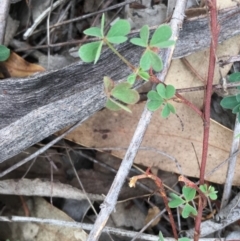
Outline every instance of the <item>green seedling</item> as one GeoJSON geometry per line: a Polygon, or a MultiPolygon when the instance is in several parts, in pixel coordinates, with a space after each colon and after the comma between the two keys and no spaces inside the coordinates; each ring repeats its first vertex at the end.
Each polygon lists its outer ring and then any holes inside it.
{"type": "Polygon", "coordinates": [[[168,40],[172,37],[172,32],[171,28],[167,25],[163,25],[156,29],[149,43],[149,26],[145,25],[141,28],[140,33],[140,38],[133,38],[129,41],[136,45],[146,48],[146,49],[141,57],[140,62],[140,66],[144,72],[151,68],[156,71],[158,72],[162,70],[163,66],[163,64],[161,58],[159,57],[157,53],[159,48],[167,48],[175,44],[175,41],[171,40],[168,40]]]}
{"type": "Polygon", "coordinates": [[[185,186],[184,186],[182,190],[183,194],[183,198],[179,196],[174,193],[171,193],[170,196],[172,200],[168,203],[169,207],[172,208],[182,207],[182,216],[183,218],[187,218],[191,215],[195,216],[197,215],[197,211],[194,207],[189,204],[190,201],[193,201],[196,195],[196,190],[192,188],[185,186]]]}
{"type": "Polygon", "coordinates": [[[139,98],[139,93],[135,90],[131,89],[132,85],[127,82],[124,82],[114,86],[114,82],[108,77],[104,77],[104,84],[105,92],[108,98],[106,105],[108,109],[116,111],[122,109],[127,110],[125,111],[131,112],[129,108],[128,108],[123,104],[128,104],[132,105],[138,102],[140,97],[139,98]]]}
{"type": "Polygon", "coordinates": [[[127,20],[123,20],[121,19],[114,23],[111,27],[106,35],[104,34],[105,16],[103,13],[101,21],[101,26],[100,28],[96,27],[92,27],[88,29],[86,29],[83,33],[89,36],[98,37],[99,41],[94,42],[86,44],[81,46],[79,50],[79,55],[81,59],[85,62],[89,63],[92,62],[97,63],[101,53],[103,44],[107,44],[115,53],[114,47],[110,44],[119,44],[125,42],[127,39],[126,35],[130,32],[131,28],[129,23],[127,20]]]}
{"type": "Polygon", "coordinates": [[[0,45],[0,62],[6,61],[8,59],[10,55],[10,49],[9,49],[5,46],[4,45],[0,45]]]}
{"type": "Polygon", "coordinates": [[[201,191],[205,194],[205,196],[210,198],[212,200],[216,200],[217,198],[217,193],[218,193],[213,186],[207,186],[205,183],[204,185],[200,185],[200,187],[199,187],[201,191]]]}
{"type": "Polygon", "coordinates": [[[165,86],[165,85],[161,83],[157,85],[156,90],[151,90],[147,95],[149,102],[148,100],[147,106],[150,111],[155,111],[161,107],[162,105],[163,107],[161,114],[163,118],[167,118],[170,114],[171,113],[175,114],[177,112],[176,111],[173,105],[167,102],[175,95],[176,91],[177,90],[173,87],[175,86],[169,85],[165,86]]]}
{"type": "MultiPolygon", "coordinates": [[[[238,92],[238,94],[230,96],[224,97],[220,103],[220,104],[223,108],[230,109],[231,109],[233,114],[236,114],[238,118],[239,123],[240,121],[240,95],[238,92]]],[[[240,81],[240,72],[236,72],[236,73],[231,74],[228,79],[230,83],[231,82],[235,82],[240,81]]],[[[239,89],[239,93],[240,91],[240,86],[238,86],[237,89],[239,89]]]]}
{"type": "MultiPolygon", "coordinates": [[[[170,193],[171,200],[168,204],[170,208],[174,208],[181,207],[182,209],[182,217],[185,218],[189,217],[191,214],[195,216],[197,215],[197,211],[194,207],[189,204],[189,202],[194,200],[196,196],[196,190],[192,188],[185,186],[182,188],[183,198],[179,196],[174,193],[170,193]]],[[[205,183],[204,185],[200,185],[199,189],[204,193],[206,197],[208,197],[212,200],[216,200],[217,198],[217,192],[213,186],[209,186],[209,188],[205,183]]]]}
{"type": "MultiPolygon", "coordinates": [[[[143,53],[138,67],[134,66],[130,63],[114,48],[112,44],[120,44],[127,41],[127,36],[130,31],[130,25],[128,21],[120,19],[114,23],[106,34],[104,33],[105,17],[103,13],[100,27],[92,27],[84,31],[85,34],[90,36],[97,37],[98,40],[81,46],[79,50],[79,55],[82,60],[87,63],[94,62],[94,65],[99,60],[102,50],[102,46],[106,45],[128,66],[132,69],[132,73],[127,78],[127,82],[121,83],[115,86],[109,77],[104,77],[105,92],[108,98],[106,105],[107,108],[115,111],[123,109],[129,112],[131,111],[126,105],[127,103],[131,105],[137,103],[139,99],[139,95],[136,91],[132,89],[132,85],[135,83],[136,79],[142,79],[148,82],[150,75],[148,72],[151,68],[156,71],[162,71],[163,65],[161,58],[157,54],[159,48],[166,48],[175,44],[175,41],[171,40],[172,30],[168,25],[163,25],[156,29],[150,40],[149,39],[149,27],[146,25],[141,28],[140,34],[140,38],[132,38],[131,43],[145,48],[146,49],[143,53]]],[[[149,110],[156,110],[163,104],[162,117],[168,117],[170,113],[175,113],[175,108],[170,103],[166,102],[173,97],[175,93],[175,87],[168,85],[167,87],[158,85],[156,94],[150,93],[149,94],[150,103],[148,103],[149,110]]]]}

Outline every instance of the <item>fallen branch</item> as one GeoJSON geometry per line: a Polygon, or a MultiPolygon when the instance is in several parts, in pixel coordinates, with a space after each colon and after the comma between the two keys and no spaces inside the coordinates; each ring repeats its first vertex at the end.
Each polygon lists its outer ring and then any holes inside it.
{"type": "MultiPolygon", "coordinates": [[[[116,80],[126,77],[131,72],[120,61],[116,56],[109,51],[105,51],[97,65],[76,63],[59,70],[42,73],[28,78],[16,79],[7,79],[0,82],[0,163],[57,131],[76,122],[89,117],[97,111],[104,107],[105,99],[103,92],[102,80],[103,76],[107,75],[116,80]]],[[[188,20],[183,24],[173,57],[178,58],[182,57],[201,49],[208,47],[210,43],[210,37],[208,27],[208,20],[206,16],[192,20],[188,20]]],[[[219,40],[221,42],[240,33],[238,26],[240,20],[239,7],[230,9],[219,12],[219,21],[221,21],[221,28],[219,40]]],[[[128,59],[133,63],[137,63],[142,52],[140,49],[128,43],[120,45],[118,50],[128,59]]]]}

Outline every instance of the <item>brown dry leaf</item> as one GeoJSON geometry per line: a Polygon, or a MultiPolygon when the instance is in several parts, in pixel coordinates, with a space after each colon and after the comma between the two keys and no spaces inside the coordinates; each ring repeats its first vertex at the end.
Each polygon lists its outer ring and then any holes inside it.
{"type": "MultiPolygon", "coordinates": [[[[11,51],[10,57],[9,57],[7,61],[3,62],[3,66],[7,69],[11,77],[26,77],[36,73],[39,72],[45,71],[45,69],[39,65],[30,63],[25,60],[21,57],[15,53],[11,51]]],[[[0,78],[3,78],[3,76],[0,72],[0,78]]]]}
{"type": "MultiPolygon", "coordinates": [[[[155,148],[168,154],[176,158],[181,166],[184,175],[195,177],[199,177],[199,167],[198,160],[201,160],[203,128],[203,123],[201,118],[189,108],[182,104],[178,104],[174,103],[178,114],[184,124],[184,129],[183,131],[180,123],[176,116],[172,115],[167,120],[160,117],[160,112],[154,113],[152,120],[144,137],[142,146],[151,148],[155,148]],[[193,147],[194,146],[197,154],[197,158],[193,147]]],[[[90,147],[98,148],[107,147],[128,147],[144,107],[145,103],[134,105],[131,115],[123,111],[117,112],[112,112],[106,109],[96,114],[90,118],[81,126],[67,136],[67,139],[84,145],[90,147]],[[109,133],[103,138],[101,133],[94,132],[94,129],[110,129],[109,133]]],[[[210,171],[218,165],[228,157],[232,139],[232,131],[214,122],[211,121],[208,160],[206,173],[210,171]]],[[[147,166],[155,166],[162,170],[174,172],[179,172],[174,161],[156,152],[151,150],[147,151],[139,151],[134,163],[141,164],[147,166]]],[[[207,180],[218,183],[225,183],[226,165],[212,175],[207,177],[207,180]]],[[[234,179],[234,185],[240,185],[240,172],[238,171],[240,167],[240,162],[238,162],[234,179]]],[[[125,150],[120,151],[114,150],[111,154],[124,158],[125,150]]]]}
{"type": "MultiPolygon", "coordinates": [[[[156,206],[153,206],[155,207],[149,209],[148,212],[148,213],[145,219],[145,225],[147,224],[153,219],[160,213],[160,209],[156,206]]],[[[154,222],[153,221],[149,227],[153,227],[157,225],[160,221],[161,217],[158,217],[154,222]]]]}

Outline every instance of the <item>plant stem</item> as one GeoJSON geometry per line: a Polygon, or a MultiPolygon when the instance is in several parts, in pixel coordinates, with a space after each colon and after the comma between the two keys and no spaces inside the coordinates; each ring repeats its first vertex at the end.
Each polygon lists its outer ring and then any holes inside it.
{"type": "Polygon", "coordinates": [[[125,58],[109,43],[105,38],[104,40],[103,40],[105,44],[107,44],[110,49],[124,62],[127,66],[131,68],[133,72],[134,72],[136,68],[125,58]]]}
{"type": "MultiPolygon", "coordinates": [[[[208,147],[209,136],[210,124],[210,108],[212,89],[212,85],[213,81],[216,58],[215,53],[216,55],[216,51],[218,36],[217,14],[216,1],[217,0],[210,0],[212,1],[207,1],[208,7],[210,11],[210,18],[211,38],[212,36],[211,41],[209,61],[208,76],[207,80],[205,100],[204,111],[204,130],[203,141],[202,158],[200,170],[200,184],[204,183],[205,170],[207,161],[208,147]]],[[[198,215],[195,222],[195,228],[194,241],[198,241],[199,240],[201,221],[202,216],[203,204],[201,199],[199,199],[199,202],[198,215]]]]}

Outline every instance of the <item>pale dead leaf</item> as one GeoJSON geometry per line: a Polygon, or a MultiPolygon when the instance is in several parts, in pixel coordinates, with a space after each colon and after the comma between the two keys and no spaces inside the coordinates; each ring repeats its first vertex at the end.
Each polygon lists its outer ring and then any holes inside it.
{"type": "Polygon", "coordinates": [[[129,202],[119,203],[115,206],[115,210],[116,211],[112,212],[111,217],[113,220],[117,228],[118,227],[132,227],[136,230],[137,230],[141,229],[144,225],[145,216],[139,209],[135,204],[130,201],[129,202]]]}
{"type": "MultiPolygon", "coordinates": [[[[160,209],[156,206],[152,207],[154,208],[149,208],[148,213],[145,219],[145,225],[147,224],[153,219],[160,213],[160,209]]],[[[161,217],[158,217],[154,222],[153,221],[149,227],[153,227],[157,225],[160,221],[161,217]]]]}
{"type": "MultiPolygon", "coordinates": [[[[176,158],[180,164],[184,175],[195,177],[199,177],[199,166],[197,160],[201,160],[202,147],[203,125],[202,119],[190,109],[184,105],[174,103],[178,114],[184,124],[184,132],[180,123],[176,116],[172,115],[167,120],[160,117],[160,111],[154,113],[152,120],[144,137],[142,145],[151,148],[155,148],[168,154],[176,158]],[[197,154],[197,159],[196,157],[192,144],[194,145],[197,154]]],[[[145,103],[135,105],[132,109],[132,115],[123,111],[117,112],[113,112],[106,110],[101,111],[90,118],[81,126],[67,136],[67,139],[84,145],[90,147],[98,148],[109,147],[128,147],[143,109],[145,103]],[[94,129],[109,129],[109,133],[102,139],[102,134],[94,132],[94,129]]],[[[210,171],[228,157],[232,139],[232,131],[211,121],[208,160],[206,169],[206,173],[210,171]]],[[[152,151],[139,151],[134,163],[141,164],[147,166],[155,166],[163,170],[178,173],[178,169],[173,161],[164,156],[152,151]]],[[[226,165],[211,176],[207,177],[207,180],[218,183],[225,183],[226,165]]],[[[234,185],[240,184],[240,172],[238,172],[240,165],[238,162],[234,179],[234,185]]],[[[112,154],[123,158],[126,150],[118,151],[113,150],[112,154]]]]}
{"type": "MultiPolygon", "coordinates": [[[[11,77],[26,77],[36,73],[39,72],[45,71],[45,69],[39,65],[30,63],[26,61],[21,57],[15,53],[13,52],[11,52],[10,56],[7,61],[6,61],[2,63],[3,65],[8,71],[11,77]]],[[[3,78],[2,74],[0,72],[0,78],[3,78]]]]}

